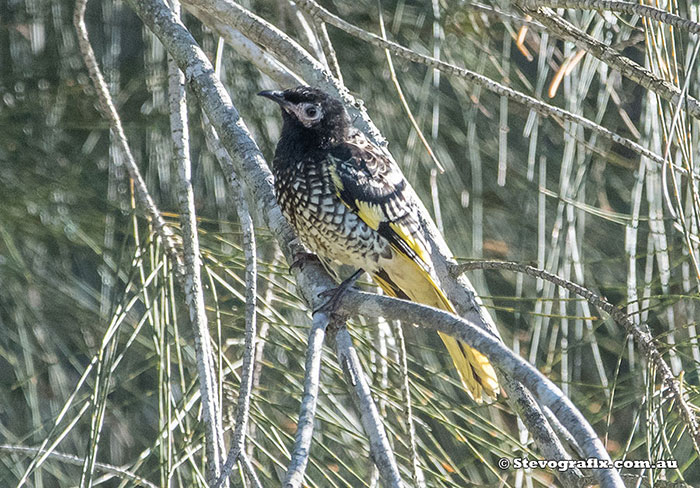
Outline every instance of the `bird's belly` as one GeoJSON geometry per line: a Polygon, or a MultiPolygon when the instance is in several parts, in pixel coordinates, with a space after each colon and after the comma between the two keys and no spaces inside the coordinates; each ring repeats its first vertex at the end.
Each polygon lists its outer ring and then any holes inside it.
{"type": "Polygon", "coordinates": [[[288,219],[292,222],[301,240],[311,251],[328,260],[362,269],[371,273],[379,268],[378,263],[382,258],[386,259],[391,257],[392,251],[389,243],[336,198],[327,197],[317,206],[300,206],[294,215],[288,215],[288,219]]]}

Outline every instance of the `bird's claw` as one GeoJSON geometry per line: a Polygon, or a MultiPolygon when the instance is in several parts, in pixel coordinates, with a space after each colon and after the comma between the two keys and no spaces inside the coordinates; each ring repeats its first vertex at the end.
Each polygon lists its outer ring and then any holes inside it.
{"type": "Polygon", "coordinates": [[[328,301],[312,312],[314,313],[321,312],[336,315],[340,304],[340,300],[343,294],[349,289],[353,287],[358,278],[362,275],[363,271],[360,269],[351,276],[342,282],[338,287],[319,293],[318,297],[329,297],[328,301]]]}

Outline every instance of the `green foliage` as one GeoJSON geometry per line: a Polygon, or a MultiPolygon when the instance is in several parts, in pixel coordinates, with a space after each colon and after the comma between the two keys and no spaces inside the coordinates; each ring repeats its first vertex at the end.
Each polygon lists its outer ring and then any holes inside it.
{"type": "MultiPolygon", "coordinates": [[[[133,209],[130,187],[106,126],[98,117],[71,24],[72,1],[23,0],[4,7],[0,31],[0,320],[0,485],[15,486],[30,465],[42,461],[29,475],[29,486],[137,485],[127,473],[107,474],[106,463],[162,486],[204,486],[203,442],[193,341],[183,297],[176,289],[172,271],[146,221],[133,209]],[[18,446],[52,447],[77,459],[27,453],[18,446]]],[[[523,108],[444,75],[436,86],[432,70],[396,58],[394,64],[408,104],[446,172],[433,177],[434,166],[403,111],[390,78],[385,53],[329,28],[347,87],[363,100],[402,169],[434,214],[439,213],[447,240],[457,257],[529,261],[601,293],[654,333],[671,365],[684,372],[683,387],[692,406],[700,405],[700,355],[696,334],[698,315],[698,192],[678,176],[678,197],[658,166],[570,124],[538,118],[523,108]],[[665,181],[685,219],[670,219],[661,188],[665,181]]],[[[645,476],[700,484],[700,468],[676,406],[662,392],[661,383],[619,327],[584,302],[545,283],[504,272],[470,274],[506,341],[564,388],[604,440],[614,459],[678,459],[679,469],[647,472],[645,476]]],[[[409,375],[421,465],[429,487],[517,484],[518,472],[497,469],[498,457],[540,457],[504,401],[489,406],[473,404],[462,391],[437,336],[406,324],[409,375]]],[[[266,228],[258,228],[260,338],[263,349],[252,404],[250,455],[265,487],[279,485],[288,463],[301,397],[309,315],[266,228]]],[[[88,5],[89,30],[149,188],[174,226],[177,220],[166,100],[167,74],[163,49],[119,0],[88,5]]],[[[238,391],[244,328],[244,255],[224,179],[204,144],[198,106],[191,102],[192,150],[209,322],[216,349],[226,426],[231,428],[238,391]]],[[[541,98],[558,69],[577,49],[530,28],[524,44],[534,58],[530,62],[512,41],[521,24],[454,2],[440,4],[441,58],[470,68],[521,91],[541,98]]],[[[551,103],[585,116],[662,154],[675,111],[590,56],[584,56],[564,79],[551,103]]],[[[372,486],[374,477],[367,440],[330,346],[323,355],[322,388],[306,482],[317,487],[372,486]]],[[[689,93],[700,94],[696,65],[689,65],[696,40],[654,24],[649,28],[592,12],[572,11],[566,18],[614,46],[629,45],[623,53],[659,73],[678,72],[677,85],[691,77],[689,93]]],[[[350,326],[405,479],[412,477],[396,342],[388,324],[357,321],[350,326]]],[[[271,156],[278,133],[277,110],[252,95],[273,84],[228,48],[223,63],[223,77],[237,106],[265,154],[271,156]]],[[[434,52],[433,9],[419,2],[387,2],[382,5],[389,38],[420,52],[434,52]]],[[[682,116],[670,136],[672,161],[696,174],[698,121],[682,116]]],[[[376,4],[338,2],[326,5],[352,23],[379,33],[376,4]]],[[[305,44],[289,6],[259,0],[250,7],[305,44]]],[[[217,40],[192,18],[184,19],[212,58],[217,40]]],[[[557,483],[551,470],[524,472],[536,487],[557,483]]],[[[241,473],[233,473],[233,486],[245,485],[241,473]]]]}

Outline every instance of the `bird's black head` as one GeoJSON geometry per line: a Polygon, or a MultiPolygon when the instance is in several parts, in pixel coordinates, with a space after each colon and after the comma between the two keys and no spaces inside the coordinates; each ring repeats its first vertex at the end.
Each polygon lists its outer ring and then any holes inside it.
{"type": "Polygon", "coordinates": [[[284,124],[283,131],[283,136],[295,133],[299,136],[313,141],[320,146],[325,146],[336,143],[344,138],[350,126],[350,119],[341,101],[318,89],[306,86],[301,86],[283,91],[263,91],[258,94],[274,101],[279,104],[282,110],[284,124]]]}

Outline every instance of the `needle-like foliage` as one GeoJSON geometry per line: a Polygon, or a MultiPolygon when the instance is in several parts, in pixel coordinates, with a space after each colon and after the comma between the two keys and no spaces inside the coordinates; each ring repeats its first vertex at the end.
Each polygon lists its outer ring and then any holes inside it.
{"type": "MultiPolygon", "coordinates": [[[[323,1],[321,6],[346,24],[324,16],[316,2],[248,1],[235,5],[240,24],[230,26],[213,12],[227,1],[183,0],[183,22],[212,62],[263,155],[270,158],[280,132],[278,109],[254,96],[259,90],[279,88],[278,80],[344,86],[365,105],[350,107],[359,127],[376,126],[407,178],[426,205],[458,260],[503,260],[527,263],[603,296],[643,333],[649,333],[671,375],[664,375],[616,317],[551,281],[507,269],[468,271],[505,344],[552,380],[584,415],[614,460],[677,460],[664,469],[625,468],[620,471],[629,486],[700,485],[699,450],[692,423],[700,403],[700,263],[700,122],[694,107],[700,97],[698,9],[693,1],[670,2],[671,17],[618,2],[489,2],[323,1]],[[314,59],[291,55],[296,45],[314,59]],[[277,29],[290,37],[273,44],[277,29]]],[[[205,486],[212,483],[192,319],[174,264],[128,176],[118,138],[96,108],[95,89],[87,75],[72,24],[73,1],[17,0],[0,8],[0,486],[205,486]]],[[[253,370],[246,432],[228,481],[233,486],[280,486],[291,462],[304,387],[311,312],[256,201],[247,201],[256,228],[245,227],[246,240],[235,206],[251,189],[232,194],[230,175],[211,144],[211,127],[195,97],[188,95],[191,174],[215,392],[222,409],[226,451],[235,428],[248,329],[258,331],[247,356],[253,370]],[[252,258],[258,267],[255,297],[246,292],[252,258]]],[[[503,395],[490,406],[470,403],[434,331],[375,318],[353,317],[346,323],[402,480],[410,486],[576,486],[556,469],[500,469],[499,458],[543,459],[542,453],[503,395]]],[[[167,54],[159,40],[121,0],[88,3],[86,20],[91,42],[145,183],[182,253],[178,176],[170,128],[167,54]]],[[[304,485],[317,488],[376,486],[383,483],[370,455],[369,435],[354,401],[352,379],[331,327],[325,335],[304,485]]],[[[580,487],[595,483],[591,470],[575,473],[580,487]]],[[[577,454],[553,424],[566,449],[577,454]]]]}

